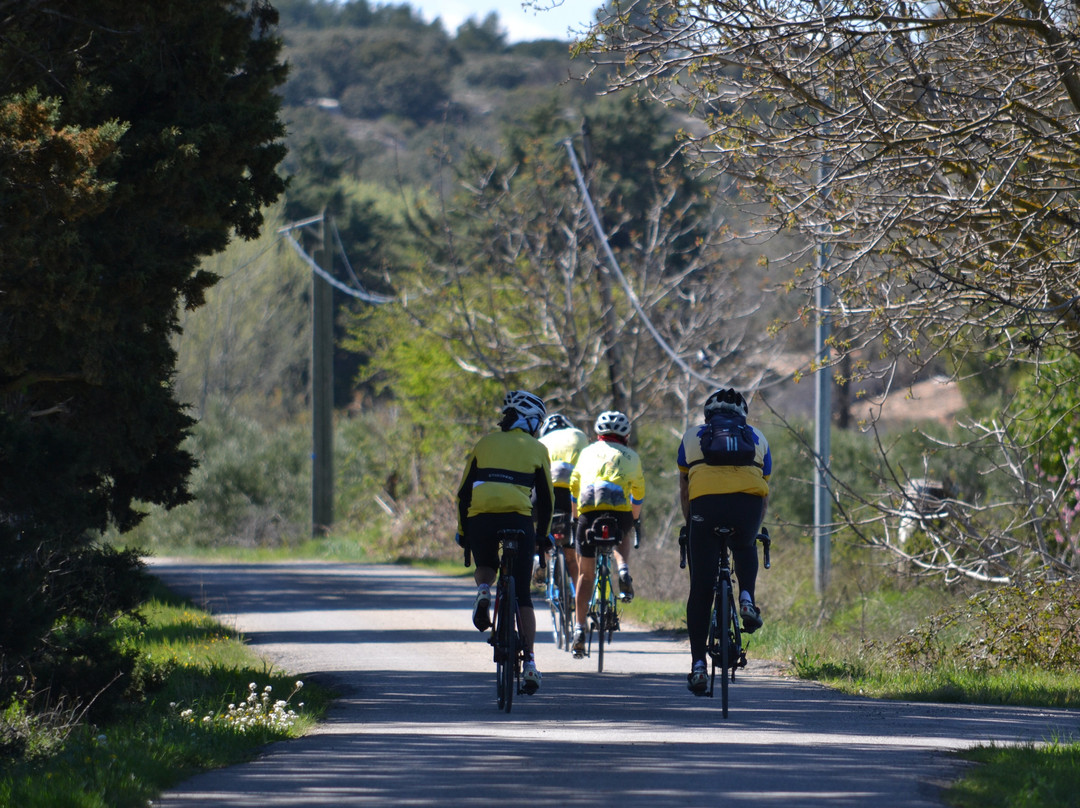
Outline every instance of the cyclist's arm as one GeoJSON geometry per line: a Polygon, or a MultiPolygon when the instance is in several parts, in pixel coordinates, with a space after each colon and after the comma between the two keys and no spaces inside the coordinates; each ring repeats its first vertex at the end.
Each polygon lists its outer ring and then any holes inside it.
{"type": "Polygon", "coordinates": [[[550,476],[550,472],[547,468],[539,467],[535,474],[534,486],[536,495],[535,511],[537,522],[537,537],[547,536],[550,531],[551,521],[554,505],[553,489],[550,476]]]}
{"type": "Polygon", "coordinates": [[[467,466],[457,493],[458,507],[458,531],[463,537],[465,534],[465,527],[471,502],[473,483],[477,469],[475,457],[470,455],[469,462],[467,466]]]}
{"type": "Polygon", "coordinates": [[[680,468],[679,475],[679,493],[680,505],[685,522],[689,520],[689,512],[688,473],[680,468]]]}

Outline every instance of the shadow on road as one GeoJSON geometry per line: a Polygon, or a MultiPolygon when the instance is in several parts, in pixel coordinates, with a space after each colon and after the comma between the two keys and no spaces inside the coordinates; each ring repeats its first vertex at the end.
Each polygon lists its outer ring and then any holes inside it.
{"type": "Polygon", "coordinates": [[[579,670],[552,646],[537,652],[562,667],[546,674],[539,695],[516,697],[510,715],[496,709],[494,667],[482,637],[466,624],[472,582],[390,567],[325,564],[153,565],[172,589],[217,612],[247,616],[249,642],[269,648],[298,648],[319,666],[314,675],[341,693],[325,723],[310,737],[270,747],[257,762],[197,777],[156,804],[170,808],[218,806],[469,806],[496,798],[531,806],[675,806],[721,804],[775,808],[871,806],[875,808],[940,808],[938,784],[955,777],[959,763],[940,752],[980,742],[1010,742],[1080,736],[1080,716],[1077,712],[877,701],[841,695],[809,682],[767,675],[743,675],[733,684],[729,719],[721,718],[719,699],[696,698],[687,692],[684,674],[656,672],[671,667],[670,655],[686,653],[677,643],[643,632],[621,631],[612,647],[633,673],[599,673],[588,659],[579,670]],[[425,655],[432,646],[448,646],[448,656],[425,655]],[[343,619],[340,630],[328,626],[334,612],[343,619]]]}

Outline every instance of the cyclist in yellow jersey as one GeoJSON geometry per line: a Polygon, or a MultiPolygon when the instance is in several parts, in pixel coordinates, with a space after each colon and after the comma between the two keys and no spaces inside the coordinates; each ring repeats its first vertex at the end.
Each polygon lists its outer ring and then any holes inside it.
{"type": "Polygon", "coordinates": [[[527,695],[539,689],[541,679],[533,654],[536,622],[530,591],[531,568],[537,535],[547,535],[551,521],[553,498],[548,450],[534,437],[547,413],[542,400],[527,391],[512,391],[505,396],[500,431],[488,434],[479,440],[468,457],[458,492],[458,544],[469,547],[475,562],[474,580],[478,587],[473,610],[473,623],[481,632],[490,628],[490,587],[495,581],[499,564],[498,530],[520,529],[525,536],[518,549],[513,573],[521,624],[521,641],[526,660],[522,669],[522,688],[527,695]],[[535,491],[535,528],[533,521],[535,491]]]}
{"type": "Polygon", "coordinates": [[[614,553],[619,568],[620,594],[626,601],[632,600],[634,592],[628,564],[631,534],[640,515],[645,494],[645,482],[639,455],[627,445],[631,424],[626,415],[615,410],[600,413],[594,425],[598,440],[582,450],[571,476],[570,487],[576,520],[576,546],[579,563],[575,610],[576,622],[571,649],[575,658],[582,658],[585,648],[584,623],[591,594],[596,562],[596,549],[587,539],[587,531],[599,515],[614,515],[619,521],[621,540],[614,553]]]}
{"type": "Polygon", "coordinates": [[[676,463],[679,473],[681,510],[687,522],[687,545],[690,574],[690,589],[685,610],[692,657],[687,689],[697,696],[708,691],[706,648],[713,588],[721,546],[712,531],[717,526],[729,527],[735,532],[728,541],[740,592],[740,612],[745,632],[751,633],[763,625],[754,597],[759,562],[755,542],[767,509],[772,462],[770,447],[763,433],[745,422],[749,407],[742,395],[734,389],[719,389],[710,395],[704,404],[704,422],[687,429],[680,444],[676,463]],[[719,459],[707,457],[702,444],[703,438],[712,423],[745,426],[748,445],[744,454],[719,459]]]}
{"type": "MultiPolygon", "coordinates": [[[[551,472],[554,494],[554,510],[556,514],[565,514],[569,520],[573,512],[570,490],[570,478],[580,453],[588,444],[588,439],[584,432],[573,425],[568,418],[560,414],[552,414],[546,418],[540,429],[539,440],[547,448],[551,464],[551,472]]],[[[576,581],[578,570],[577,557],[572,545],[573,539],[572,529],[569,536],[570,544],[564,548],[567,570],[570,576],[576,581]]]]}

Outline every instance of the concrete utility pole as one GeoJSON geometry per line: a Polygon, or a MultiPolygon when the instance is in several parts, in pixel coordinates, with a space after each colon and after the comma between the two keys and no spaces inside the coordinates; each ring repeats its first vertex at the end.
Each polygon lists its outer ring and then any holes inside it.
{"type": "MultiPolygon", "coordinates": [[[[832,371],[829,365],[830,351],[828,342],[831,331],[828,309],[832,302],[831,291],[825,279],[829,262],[828,246],[822,236],[817,251],[818,284],[814,295],[818,316],[815,338],[815,361],[819,364],[815,376],[815,456],[814,520],[815,591],[822,595],[827,589],[831,563],[831,543],[832,501],[827,472],[831,453],[832,371]]],[[[820,181],[825,182],[827,156],[823,154],[818,168],[820,181]]]]}
{"type": "MultiPolygon", "coordinates": [[[[333,288],[318,272],[312,275],[312,426],[313,430],[312,465],[312,536],[327,535],[333,520],[333,288]]],[[[324,210],[320,220],[318,262],[328,274],[332,269],[333,255],[327,235],[326,214],[324,210]]]]}

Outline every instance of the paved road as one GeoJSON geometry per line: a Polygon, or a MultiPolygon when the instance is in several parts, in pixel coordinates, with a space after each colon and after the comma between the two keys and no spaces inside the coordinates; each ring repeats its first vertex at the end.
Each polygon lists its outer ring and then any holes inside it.
{"type": "Polygon", "coordinates": [[[543,635],[536,654],[544,685],[535,697],[517,696],[509,716],[495,709],[494,664],[470,618],[472,583],[399,567],[306,563],[262,564],[194,564],[160,558],[152,567],[171,587],[210,608],[275,664],[305,679],[315,676],[343,693],[324,724],[308,737],[272,745],[252,763],[195,776],[154,803],[167,808],[322,806],[474,806],[498,797],[531,808],[574,806],[678,806],[723,804],[748,808],[941,808],[939,788],[959,775],[963,764],[948,752],[980,742],[1011,742],[1080,735],[1080,712],[884,702],[845,696],[753,666],[733,687],[730,719],[720,717],[719,699],[696,698],[685,690],[686,644],[625,627],[605,657],[605,673],[597,674],[594,660],[575,661],[543,635]]]}

